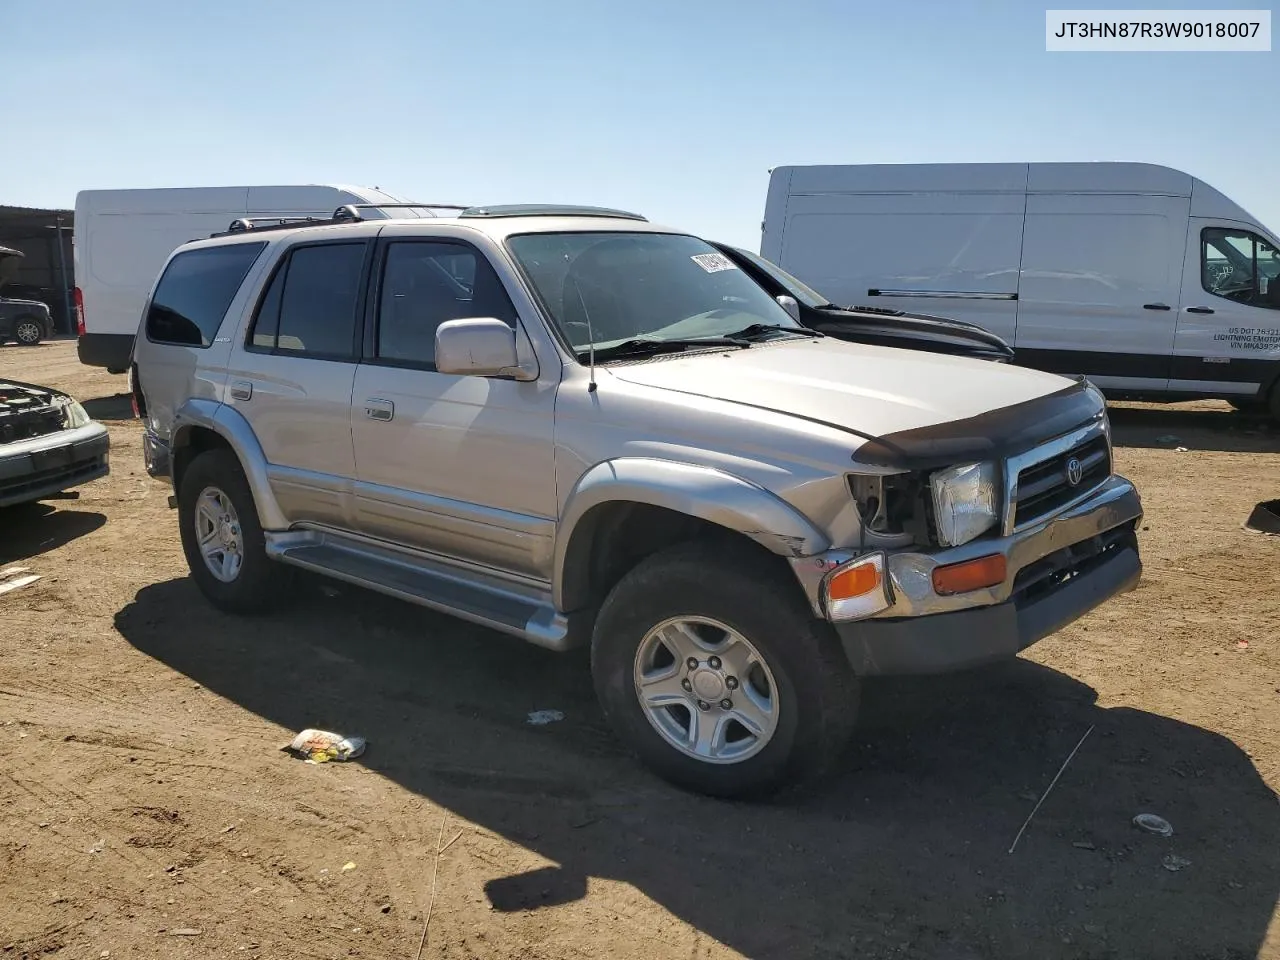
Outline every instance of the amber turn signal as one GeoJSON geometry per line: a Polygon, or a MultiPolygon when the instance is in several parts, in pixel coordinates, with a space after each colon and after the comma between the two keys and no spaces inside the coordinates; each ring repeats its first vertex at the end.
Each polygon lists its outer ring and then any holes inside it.
{"type": "Polygon", "coordinates": [[[935,592],[940,595],[954,595],[994,586],[1003,582],[1007,575],[1007,563],[1004,554],[994,554],[959,563],[934,568],[932,581],[935,592]]]}
{"type": "Polygon", "coordinates": [[[828,583],[827,590],[828,597],[832,600],[844,600],[865,595],[878,588],[881,583],[881,573],[877,566],[871,563],[852,567],[833,576],[828,583]]]}

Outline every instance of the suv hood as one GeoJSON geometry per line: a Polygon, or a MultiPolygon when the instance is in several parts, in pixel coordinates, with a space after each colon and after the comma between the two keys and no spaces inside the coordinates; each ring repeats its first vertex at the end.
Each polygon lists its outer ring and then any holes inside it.
{"type": "MultiPolygon", "coordinates": [[[[1057,394],[1080,394],[1080,385],[1062,377],[1025,368],[939,354],[859,344],[828,338],[766,342],[744,349],[662,357],[608,367],[609,373],[627,382],[733,402],[820,422],[871,439],[910,432],[939,438],[949,431],[927,429],[956,422],[950,438],[985,439],[993,413],[1057,394]],[[975,420],[985,422],[979,431],[975,420]]],[[[1051,412],[1042,404],[1033,404],[1037,418],[1051,412]]],[[[1077,409],[1076,401],[1070,416],[1088,417],[1077,409]]],[[[1012,417],[999,415],[1003,428],[1012,417]]]]}
{"type": "Polygon", "coordinates": [[[50,308],[44,302],[27,299],[12,298],[0,296],[0,304],[16,304],[31,307],[36,307],[43,311],[48,312],[50,308]]]}

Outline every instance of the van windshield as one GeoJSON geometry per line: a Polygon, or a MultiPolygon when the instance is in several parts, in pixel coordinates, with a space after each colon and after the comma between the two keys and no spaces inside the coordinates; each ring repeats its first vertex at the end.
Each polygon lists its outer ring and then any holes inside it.
{"type": "Polygon", "coordinates": [[[546,310],[578,354],[590,346],[601,349],[635,340],[677,341],[722,338],[756,325],[807,333],[761,288],[724,255],[700,239],[686,235],[614,232],[540,233],[511,236],[507,246],[531,282],[546,310]]]}

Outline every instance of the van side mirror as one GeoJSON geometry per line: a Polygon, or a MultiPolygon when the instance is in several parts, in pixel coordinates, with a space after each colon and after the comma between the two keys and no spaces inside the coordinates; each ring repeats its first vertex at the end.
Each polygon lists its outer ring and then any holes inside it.
{"type": "Polygon", "coordinates": [[[505,322],[492,318],[468,318],[448,321],[438,326],[435,336],[435,366],[439,373],[487,377],[503,377],[521,380],[535,379],[536,374],[522,368],[518,354],[515,330],[505,322]]]}
{"type": "Polygon", "coordinates": [[[799,305],[796,299],[788,295],[778,295],[775,300],[793,320],[800,322],[800,310],[799,305]]]}

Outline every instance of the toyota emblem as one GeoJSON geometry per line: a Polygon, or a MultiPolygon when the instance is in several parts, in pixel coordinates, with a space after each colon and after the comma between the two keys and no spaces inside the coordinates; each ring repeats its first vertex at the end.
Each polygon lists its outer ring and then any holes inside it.
{"type": "Polygon", "coordinates": [[[1066,464],[1066,478],[1068,483],[1071,487],[1075,487],[1079,485],[1083,478],[1083,466],[1080,460],[1075,457],[1070,457],[1066,464]]]}

